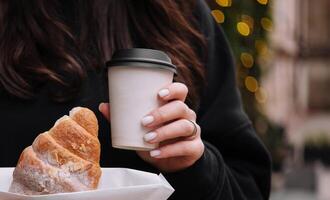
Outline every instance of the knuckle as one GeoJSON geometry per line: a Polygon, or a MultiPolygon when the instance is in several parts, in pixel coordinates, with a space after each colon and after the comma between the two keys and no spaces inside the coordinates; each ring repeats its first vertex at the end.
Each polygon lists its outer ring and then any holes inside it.
{"type": "Polygon", "coordinates": [[[197,117],[196,113],[191,109],[189,107],[189,112],[192,118],[192,119],[196,119],[197,117]]]}
{"type": "Polygon", "coordinates": [[[201,134],[201,128],[196,122],[197,132],[197,134],[200,138],[201,134]]]}
{"type": "Polygon", "coordinates": [[[185,109],[185,105],[184,102],[180,101],[181,100],[176,100],[175,102],[179,108],[183,109],[184,107],[185,109]]]}
{"type": "Polygon", "coordinates": [[[187,117],[188,116],[190,115],[190,108],[184,103],[183,102],[184,106],[184,113],[187,117]]]}
{"type": "Polygon", "coordinates": [[[196,141],[192,143],[192,149],[194,150],[194,154],[199,155],[204,152],[204,143],[200,140],[196,140],[196,141]]]}
{"type": "Polygon", "coordinates": [[[186,85],[183,85],[183,89],[186,95],[187,93],[188,95],[189,89],[186,85]]]}
{"type": "Polygon", "coordinates": [[[184,155],[190,155],[193,148],[193,146],[186,144],[184,145],[182,145],[181,150],[184,155]]]}
{"type": "Polygon", "coordinates": [[[197,141],[192,141],[191,143],[191,147],[193,150],[197,150],[199,147],[199,142],[197,141]]]}
{"type": "Polygon", "coordinates": [[[186,120],[181,120],[181,127],[180,127],[182,131],[186,132],[184,133],[190,133],[188,134],[192,133],[194,127],[192,125],[190,121],[186,120]]]}
{"type": "Polygon", "coordinates": [[[198,141],[198,144],[200,148],[198,149],[204,149],[204,144],[202,140],[200,138],[198,141]]]}
{"type": "Polygon", "coordinates": [[[188,88],[185,84],[182,83],[178,83],[179,89],[180,92],[184,94],[187,94],[189,89],[188,88]]]}
{"type": "Polygon", "coordinates": [[[180,101],[176,101],[177,107],[180,112],[180,113],[187,114],[187,113],[189,109],[188,107],[184,102],[180,101]]]}
{"type": "Polygon", "coordinates": [[[199,140],[199,155],[202,155],[203,154],[205,150],[205,146],[203,142],[201,141],[203,140],[199,140]]]}

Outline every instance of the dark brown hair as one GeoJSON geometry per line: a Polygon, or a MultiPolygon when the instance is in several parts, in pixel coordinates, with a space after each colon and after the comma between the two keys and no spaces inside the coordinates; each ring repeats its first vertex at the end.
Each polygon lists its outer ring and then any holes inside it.
{"type": "Polygon", "coordinates": [[[179,74],[175,80],[184,83],[189,87],[188,101],[192,104],[197,101],[203,81],[203,68],[200,60],[201,56],[198,50],[204,46],[204,41],[202,36],[196,28],[192,13],[194,1],[168,0],[62,0],[0,0],[0,86],[16,97],[28,99],[33,97],[39,88],[46,84],[57,89],[51,92],[55,100],[62,101],[75,95],[79,89],[89,67],[100,67],[108,60],[116,49],[135,47],[142,47],[162,50],[169,54],[173,61],[178,67],[179,74]]]}

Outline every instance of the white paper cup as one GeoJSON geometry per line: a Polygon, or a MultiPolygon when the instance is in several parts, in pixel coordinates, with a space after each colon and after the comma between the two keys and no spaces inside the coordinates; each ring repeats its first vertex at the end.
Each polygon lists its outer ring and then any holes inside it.
{"type": "Polygon", "coordinates": [[[109,91],[109,99],[111,110],[111,131],[112,147],[131,150],[150,150],[156,148],[159,144],[149,144],[144,141],[143,136],[150,131],[141,124],[141,119],[154,109],[162,105],[158,97],[158,93],[160,89],[172,83],[174,74],[176,73],[176,67],[171,62],[170,58],[164,53],[160,51],[147,49],[124,49],[116,52],[111,61],[107,63],[108,69],[109,91]]]}

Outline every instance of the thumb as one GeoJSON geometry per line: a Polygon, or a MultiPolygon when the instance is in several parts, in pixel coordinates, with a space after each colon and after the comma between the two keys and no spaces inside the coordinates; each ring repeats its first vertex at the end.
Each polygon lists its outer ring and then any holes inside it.
{"type": "Polygon", "coordinates": [[[100,103],[99,106],[99,110],[108,121],[110,121],[110,107],[109,103],[100,103]]]}

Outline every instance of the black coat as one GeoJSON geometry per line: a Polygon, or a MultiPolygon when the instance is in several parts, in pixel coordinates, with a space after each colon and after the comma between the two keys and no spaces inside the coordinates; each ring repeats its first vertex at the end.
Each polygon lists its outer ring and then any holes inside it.
{"type": "MultiPolygon", "coordinates": [[[[207,85],[204,89],[201,98],[201,103],[197,112],[199,124],[202,130],[202,138],[206,147],[205,152],[201,159],[188,169],[174,173],[164,174],[176,191],[170,199],[211,200],[249,199],[254,200],[269,198],[270,184],[270,160],[269,155],[257,136],[250,121],[242,109],[239,92],[235,84],[235,67],[229,46],[221,29],[214,21],[205,2],[199,0],[195,12],[201,30],[207,39],[208,61],[204,63],[207,73],[207,85]]],[[[40,92],[37,98],[27,101],[11,97],[0,88],[0,125],[1,129],[0,150],[0,166],[8,167],[15,166],[21,152],[26,147],[30,145],[38,134],[50,128],[57,119],[67,113],[73,106],[85,106],[93,110],[97,115],[100,125],[100,139],[102,146],[101,165],[109,167],[126,167],[159,173],[156,169],[141,160],[135,152],[115,149],[111,148],[109,124],[98,111],[98,104],[107,100],[105,76],[104,71],[90,71],[79,96],[75,100],[64,103],[56,103],[49,99],[46,90],[40,92]]]]}

